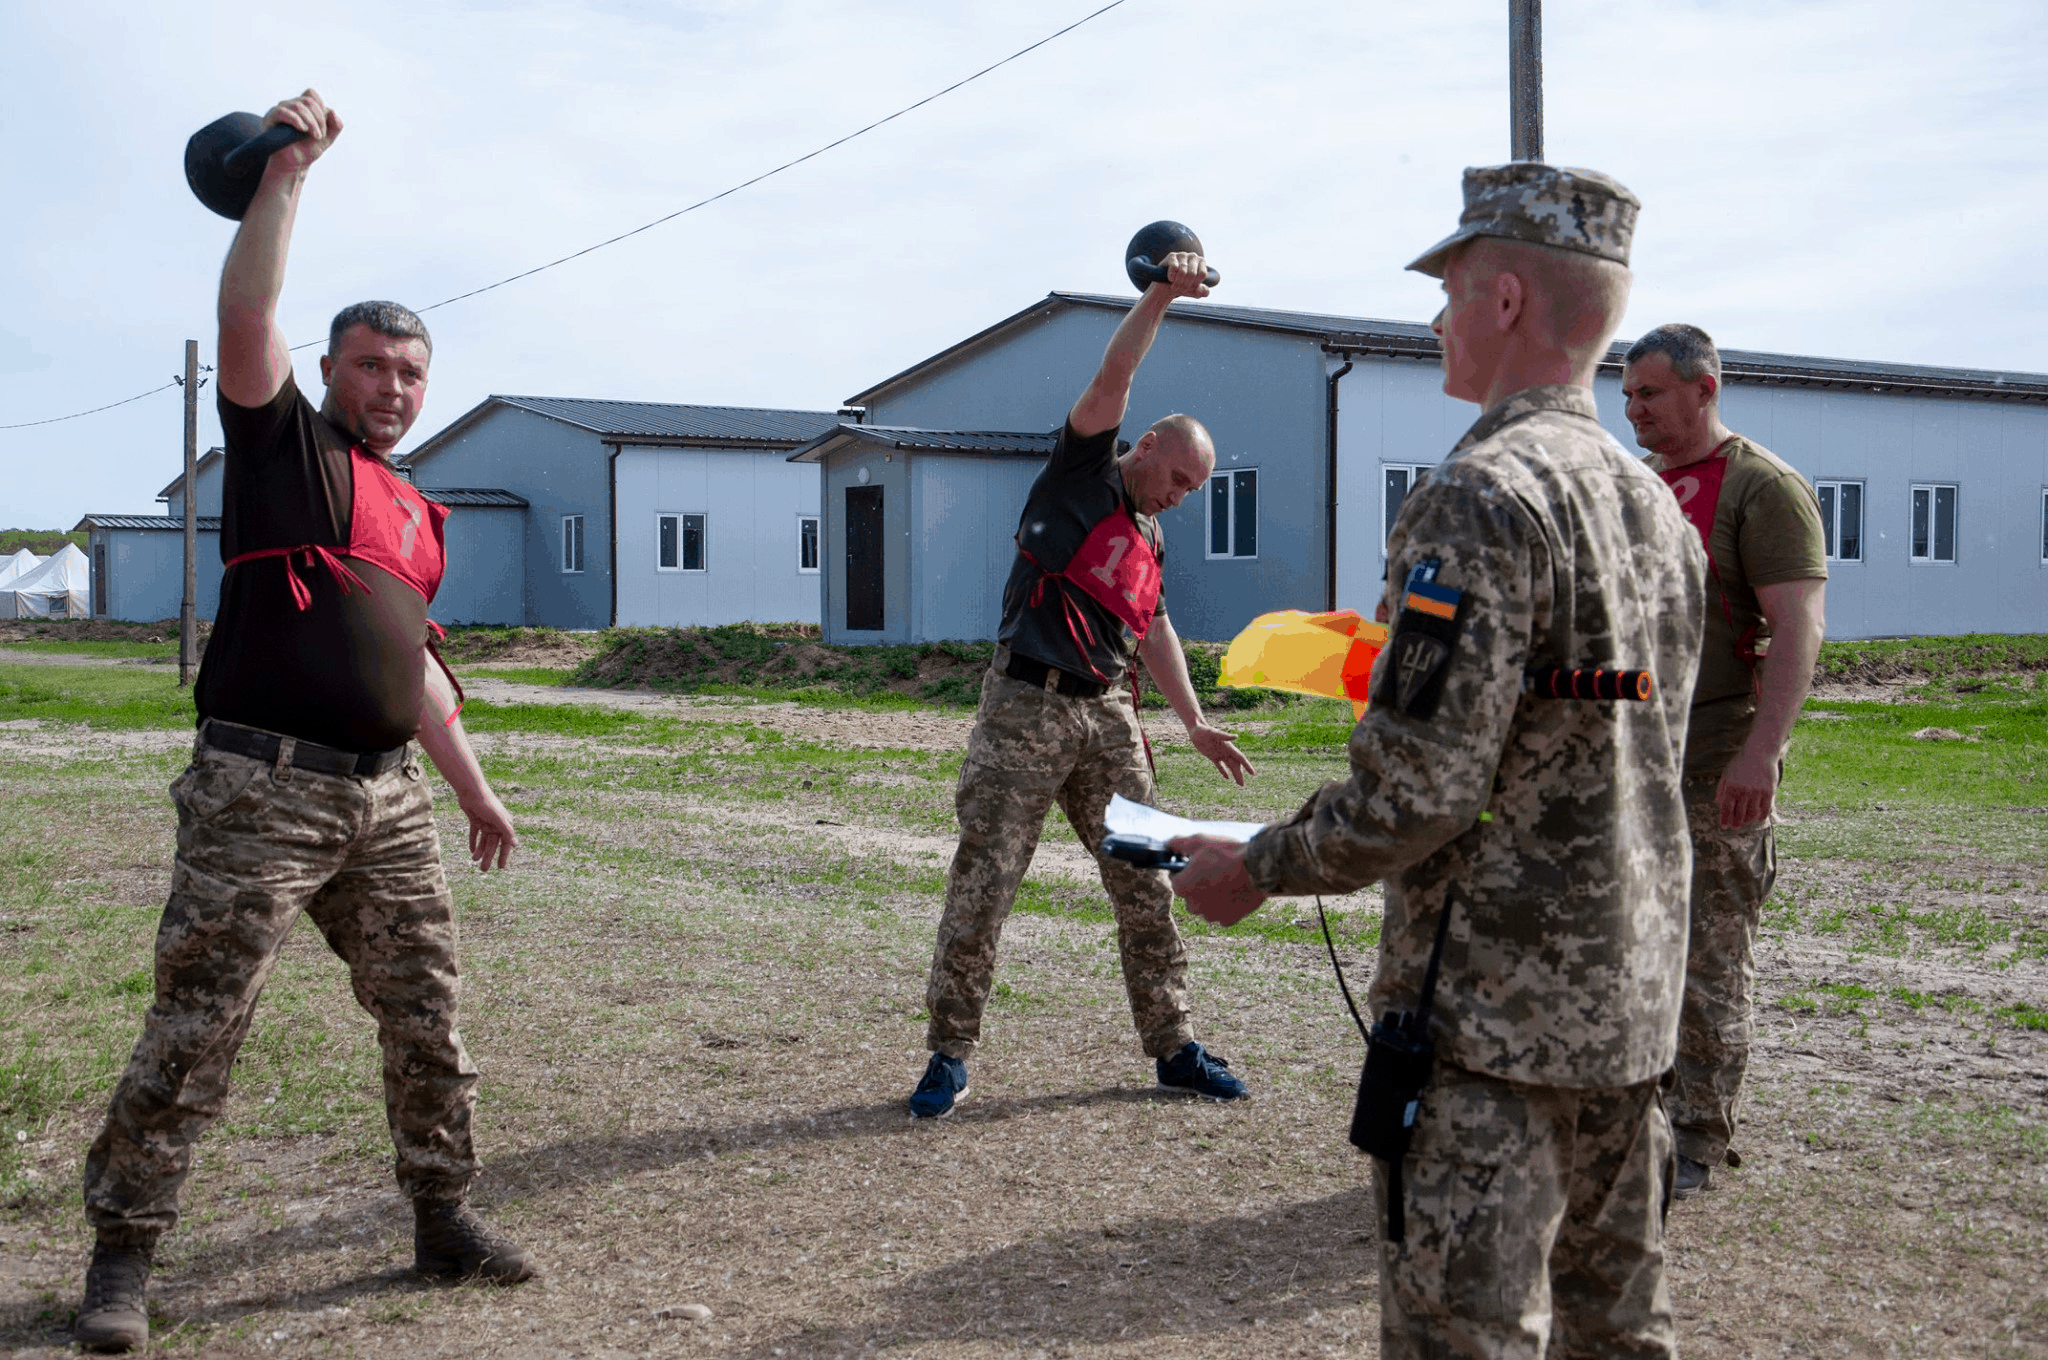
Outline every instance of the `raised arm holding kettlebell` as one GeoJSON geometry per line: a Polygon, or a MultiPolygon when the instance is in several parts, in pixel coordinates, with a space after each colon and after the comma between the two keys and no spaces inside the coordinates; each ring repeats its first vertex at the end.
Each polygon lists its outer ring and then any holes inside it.
{"type": "Polygon", "coordinates": [[[265,406],[278,392],[291,369],[289,346],[274,317],[283,288],[290,240],[307,169],[332,145],[342,131],[342,121],[314,89],[276,105],[263,117],[264,128],[282,125],[296,128],[304,136],[270,155],[224,263],[219,293],[219,392],[237,405],[253,408],[265,406]]]}

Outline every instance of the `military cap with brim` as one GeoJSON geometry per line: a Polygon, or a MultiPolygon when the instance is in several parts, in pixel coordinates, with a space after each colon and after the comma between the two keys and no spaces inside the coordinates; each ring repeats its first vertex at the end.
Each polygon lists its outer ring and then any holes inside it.
{"type": "Polygon", "coordinates": [[[1484,236],[1574,250],[1625,265],[1641,201],[1616,180],[1596,171],[1552,166],[1537,162],[1516,162],[1501,166],[1466,168],[1463,182],[1464,206],[1458,229],[1406,267],[1441,279],[1450,253],[1463,242],[1484,236]]]}

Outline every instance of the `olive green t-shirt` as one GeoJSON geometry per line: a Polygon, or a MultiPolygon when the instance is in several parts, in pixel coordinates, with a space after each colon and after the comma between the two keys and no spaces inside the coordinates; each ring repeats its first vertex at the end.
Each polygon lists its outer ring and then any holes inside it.
{"type": "MultiPolygon", "coordinates": [[[[1689,720],[1685,766],[1686,775],[1719,775],[1742,748],[1756,716],[1756,691],[1752,665],[1739,654],[1738,641],[1754,627],[1751,648],[1760,655],[1768,652],[1770,633],[1759,606],[1755,587],[1828,576],[1817,494],[1804,477],[1769,451],[1739,435],[1731,438],[1711,457],[1727,459],[1712,529],[1706,545],[1710,563],[1702,657],[1689,720]]],[[[1644,460],[1654,471],[1664,471],[1663,459],[1654,453],[1644,460]]]]}

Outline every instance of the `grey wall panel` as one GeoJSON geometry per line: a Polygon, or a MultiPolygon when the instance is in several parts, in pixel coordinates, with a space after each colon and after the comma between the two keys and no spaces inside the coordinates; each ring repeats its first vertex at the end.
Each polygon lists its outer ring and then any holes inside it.
{"type": "Polygon", "coordinates": [[[506,625],[523,623],[526,570],[527,512],[514,507],[455,507],[445,524],[448,566],[442,584],[430,608],[430,616],[443,625],[506,625]]]}
{"type": "MultiPolygon", "coordinates": [[[[590,433],[523,410],[500,406],[488,412],[417,467],[416,480],[421,487],[481,487],[509,489],[531,503],[525,519],[524,622],[570,629],[599,629],[611,622],[611,590],[608,567],[610,525],[607,477],[608,449],[590,433]],[[564,516],[581,514],[585,521],[585,570],[579,574],[562,571],[561,521],[564,516]]],[[[451,571],[468,571],[465,563],[451,559],[451,571]]]]}
{"type": "Polygon", "coordinates": [[[815,575],[798,571],[798,515],[819,513],[820,468],[813,464],[789,464],[784,453],[702,449],[627,447],[618,458],[619,544],[619,622],[623,625],[710,626],[740,622],[818,622],[818,593],[815,575]],[[699,573],[659,567],[657,518],[662,514],[706,515],[705,567],[699,573]]]}
{"type": "Polygon", "coordinates": [[[915,636],[920,640],[993,640],[999,630],[1001,595],[1015,556],[1014,532],[1031,483],[1043,466],[1039,460],[1023,458],[986,459],[922,457],[914,463],[913,537],[920,546],[921,562],[912,582],[915,636]]]}
{"type": "MultiPolygon", "coordinates": [[[[107,548],[107,617],[120,621],[151,622],[177,619],[181,613],[183,592],[183,539],[182,532],[149,530],[101,530],[92,535],[96,543],[104,535],[107,548]]],[[[206,621],[216,616],[223,568],[217,531],[197,534],[196,616],[206,621]]]]}
{"type": "Polygon", "coordinates": [[[1442,460],[1479,415],[1478,407],[1443,395],[1441,367],[1413,360],[1355,355],[1352,369],[1338,381],[1338,607],[1354,609],[1370,618],[1381,598],[1384,576],[1385,475],[1388,465],[1434,465],[1442,460]]]}

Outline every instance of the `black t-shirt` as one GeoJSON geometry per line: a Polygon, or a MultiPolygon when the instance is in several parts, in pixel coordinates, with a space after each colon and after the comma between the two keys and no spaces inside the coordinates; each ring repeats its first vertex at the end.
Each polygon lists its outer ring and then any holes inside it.
{"type": "Polygon", "coordinates": [[[415,734],[423,690],[428,601],[441,573],[440,507],[428,505],[369,454],[353,454],[350,437],[323,418],[288,377],[275,398],[263,408],[243,408],[222,397],[218,402],[225,443],[221,554],[224,562],[266,549],[319,545],[332,549],[362,584],[344,588],[326,565],[292,553],[291,570],[310,592],[310,607],[299,609],[283,557],[255,559],[228,568],[222,581],[219,609],[195,689],[198,714],[361,753],[399,747],[415,734]],[[403,538],[406,562],[432,560],[420,584],[408,581],[352,550],[359,457],[376,485],[363,488],[392,503],[415,530],[403,538]]]}
{"type": "MultiPolygon", "coordinates": [[[[1045,580],[1045,573],[1063,571],[1097,523],[1120,508],[1129,511],[1140,532],[1163,568],[1164,541],[1154,516],[1140,514],[1128,496],[1116,461],[1117,429],[1083,438],[1068,424],[1063,427],[1048,462],[1031,487],[1016,535],[1020,548],[1005,588],[999,640],[1013,652],[1085,678],[1100,675],[1117,681],[1129,667],[1135,640],[1121,620],[1079,588],[1057,580],[1045,580]],[[1062,593],[1087,618],[1087,629],[1070,624],[1062,593]],[[1045,588],[1034,606],[1031,598],[1042,580],[1045,588]]],[[[1165,614],[1163,587],[1153,617],[1165,614]]]]}

